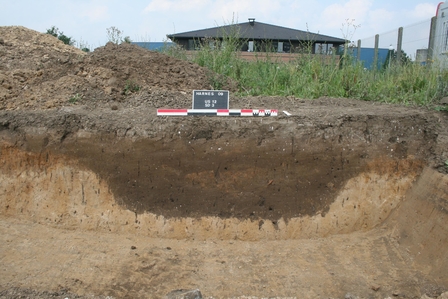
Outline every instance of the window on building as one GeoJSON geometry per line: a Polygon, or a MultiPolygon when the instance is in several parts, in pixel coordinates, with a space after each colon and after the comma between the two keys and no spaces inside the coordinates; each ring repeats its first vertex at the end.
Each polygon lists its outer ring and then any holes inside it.
{"type": "Polygon", "coordinates": [[[315,54],[331,55],[333,52],[333,44],[321,43],[316,43],[315,46],[315,54]]]}
{"type": "Polygon", "coordinates": [[[254,41],[249,41],[248,46],[248,52],[254,52],[254,41]]]}
{"type": "Polygon", "coordinates": [[[194,41],[193,39],[189,39],[188,42],[188,49],[186,50],[194,50],[194,41]]]}
{"type": "Polygon", "coordinates": [[[279,53],[283,53],[284,52],[283,47],[283,42],[278,42],[277,48],[277,52],[279,53]]]}

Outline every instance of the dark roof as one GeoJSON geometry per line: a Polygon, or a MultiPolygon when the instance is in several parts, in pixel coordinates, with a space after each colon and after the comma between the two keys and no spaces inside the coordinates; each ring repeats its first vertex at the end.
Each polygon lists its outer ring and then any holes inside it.
{"type": "Polygon", "coordinates": [[[253,21],[255,22],[249,22],[229,25],[205,29],[175,34],[170,34],[166,36],[171,39],[201,38],[206,37],[221,38],[237,34],[238,37],[244,39],[267,40],[286,40],[290,41],[295,40],[334,43],[345,43],[344,39],[318,34],[306,31],[298,30],[264,23],[253,21]]]}

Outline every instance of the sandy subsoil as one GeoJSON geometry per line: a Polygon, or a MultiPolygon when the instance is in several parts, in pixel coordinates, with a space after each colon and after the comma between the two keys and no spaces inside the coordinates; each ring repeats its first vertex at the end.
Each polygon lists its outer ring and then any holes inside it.
{"type": "Polygon", "coordinates": [[[448,244],[447,235],[448,183],[446,162],[448,158],[448,118],[446,113],[420,107],[407,107],[342,99],[322,98],[314,101],[287,97],[237,97],[232,94],[238,85],[227,80],[225,88],[231,91],[230,108],[279,109],[279,117],[162,117],[156,115],[156,108],[190,108],[192,89],[209,89],[213,75],[196,65],[131,45],[107,45],[87,54],[63,44],[55,38],[21,27],[0,27],[0,298],[161,298],[175,289],[199,289],[204,297],[222,298],[273,297],[316,298],[420,298],[424,295],[435,298],[448,289],[448,244]]]}

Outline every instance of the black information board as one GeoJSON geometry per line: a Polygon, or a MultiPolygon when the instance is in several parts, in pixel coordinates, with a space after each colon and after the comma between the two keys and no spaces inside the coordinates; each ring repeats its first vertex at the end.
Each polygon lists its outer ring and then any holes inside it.
{"type": "Polygon", "coordinates": [[[193,109],[229,109],[229,91],[219,90],[193,90],[193,109]]]}

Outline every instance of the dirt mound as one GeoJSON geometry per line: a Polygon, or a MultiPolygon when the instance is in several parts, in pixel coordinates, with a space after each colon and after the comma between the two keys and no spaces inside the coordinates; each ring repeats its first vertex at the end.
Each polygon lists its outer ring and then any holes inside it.
{"type": "Polygon", "coordinates": [[[35,70],[41,68],[47,68],[66,57],[75,55],[84,56],[86,53],[77,48],[65,44],[56,38],[48,34],[44,34],[19,26],[9,26],[5,27],[0,27],[0,47],[2,55],[0,57],[1,62],[0,67],[0,71],[9,71],[17,69],[28,70],[35,70]]]}
{"type": "Polygon", "coordinates": [[[150,95],[154,92],[158,93],[165,91],[189,93],[194,89],[210,89],[210,72],[194,64],[184,61],[156,52],[150,51],[134,45],[124,43],[119,46],[109,42],[106,46],[98,48],[93,53],[86,53],[74,47],[66,45],[53,36],[41,33],[22,27],[0,27],[0,109],[44,109],[76,104],[96,105],[103,102],[117,103],[124,102],[135,97],[136,93],[150,95]]]}

